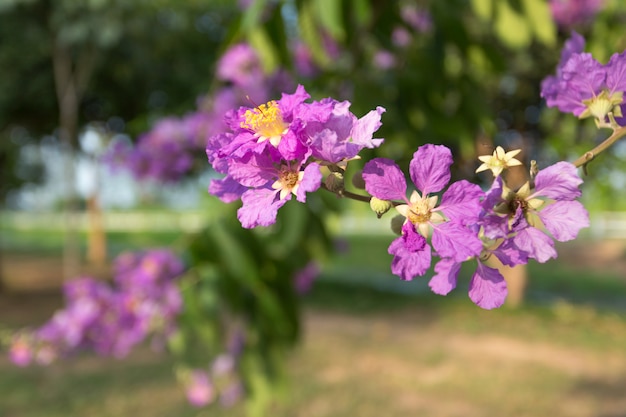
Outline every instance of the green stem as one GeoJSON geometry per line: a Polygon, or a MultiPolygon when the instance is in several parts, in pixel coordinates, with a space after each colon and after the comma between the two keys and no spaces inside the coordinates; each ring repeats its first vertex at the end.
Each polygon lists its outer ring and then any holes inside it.
{"type": "Polygon", "coordinates": [[[585,166],[590,162],[599,154],[607,149],[620,139],[626,135],[626,126],[624,127],[619,127],[614,130],[613,134],[597,146],[591,150],[586,152],[572,163],[577,167],[585,166]]]}
{"type": "MultiPolygon", "coordinates": [[[[363,202],[368,203],[370,202],[371,196],[367,196],[358,194],[345,190],[335,192],[331,190],[322,182],[321,187],[322,188],[337,195],[338,197],[342,197],[354,200],[363,202]]],[[[405,202],[401,202],[391,201],[394,207],[402,204],[406,204],[405,202]]]]}

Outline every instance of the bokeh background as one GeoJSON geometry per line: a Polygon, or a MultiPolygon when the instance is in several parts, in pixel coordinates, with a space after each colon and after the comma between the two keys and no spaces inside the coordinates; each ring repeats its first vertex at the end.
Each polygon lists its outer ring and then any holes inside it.
{"type": "MultiPolygon", "coordinates": [[[[592,123],[546,107],[540,96],[540,81],[555,71],[563,43],[574,30],[586,37],[588,50],[601,62],[626,48],[626,7],[618,0],[448,0],[444,1],[320,0],[132,0],[0,0],[0,330],[5,337],[17,328],[42,325],[63,303],[62,284],[84,275],[110,282],[112,261],[121,253],[153,247],[170,247],[184,258],[199,286],[185,293],[186,311],[181,320],[186,345],[158,351],[143,343],[124,359],[101,357],[89,352],[46,366],[16,367],[5,354],[0,359],[0,416],[335,416],[488,416],[626,416],[626,197],[625,146],[620,142],[589,165],[582,190],[592,223],[576,241],[558,245],[559,259],[506,271],[511,293],[508,304],[494,311],[483,311],[466,298],[467,274],[453,294],[445,298],[429,293],[427,278],[404,283],[390,273],[387,247],[392,238],[387,217],[379,220],[362,204],[320,194],[305,207],[285,205],[276,228],[246,233],[233,220],[237,204],[224,204],[205,191],[214,174],[204,155],[207,136],[223,131],[222,118],[227,109],[242,105],[253,107],[303,85],[315,100],[327,97],[351,101],[351,111],[360,117],[378,105],[387,108],[376,136],[386,138],[383,147],[362,154],[364,162],[375,155],[393,158],[405,169],[414,151],[424,143],[446,144],[454,151],[454,176],[489,186],[487,174],[475,174],[477,155],[490,154],[495,146],[523,150],[520,159],[544,167],[560,160],[573,160],[608,136],[592,123]],[[210,362],[223,338],[218,330],[197,343],[193,335],[223,327],[225,321],[245,321],[251,355],[242,370],[246,389],[235,402],[219,401],[201,408],[188,404],[178,370],[210,362]],[[297,274],[304,266],[316,272],[314,282],[297,274]]],[[[523,182],[525,171],[512,172],[523,182]]]]}

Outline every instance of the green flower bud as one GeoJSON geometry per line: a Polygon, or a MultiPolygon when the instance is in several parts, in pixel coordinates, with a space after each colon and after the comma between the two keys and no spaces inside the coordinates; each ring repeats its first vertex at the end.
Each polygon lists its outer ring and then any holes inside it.
{"type": "Polygon", "coordinates": [[[355,172],[355,173],[352,178],[352,182],[353,186],[359,189],[365,189],[365,182],[362,176],[362,171],[358,170],[360,171],[355,172]]]}
{"type": "Polygon", "coordinates": [[[370,205],[371,209],[375,212],[378,218],[381,218],[386,212],[390,210],[393,206],[391,202],[386,200],[382,200],[375,197],[371,197],[370,201],[370,205]]]}
{"type": "Polygon", "coordinates": [[[402,235],[402,225],[403,227],[405,221],[405,217],[401,215],[398,215],[391,219],[391,228],[394,233],[398,235],[402,235]]]}
{"type": "Polygon", "coordinates": [[[345,190],[344,183],[344,177],[342,173],[338,172],[332,172],[325,178],[325,185],[328,190],[332,192],[337,194],[341,194],[345,190]]]}

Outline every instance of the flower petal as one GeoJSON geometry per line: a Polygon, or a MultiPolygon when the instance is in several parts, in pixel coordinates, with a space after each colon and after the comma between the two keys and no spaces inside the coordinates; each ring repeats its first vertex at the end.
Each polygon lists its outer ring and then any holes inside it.
{"type": "Polygon", "coordinates": [[[559,201],[549,205],[537,213],[548,231],[553,235],[555,239],[562,242],[572,240],[576,238],[580,229],[589,226],[589,214],[581,203],[577,201],[559,201]]]}
{"type": "Polygon", "coordinates": [[[573,200],[581,196],[581,192],[578,188],[583,181],[578,175],[576,166],[568,162],[561,161],[544,169],[540,170],[535,179],[535,190],[533,195],[540,196],[544,196],[556,200],[573,200]]]}
{"type": "Polygon", "coordinates": [[[303,177],[298,188],[296,197],[299,202],[306,202],[306,193],[315,191],[319,188],[321,184],[322,176],[319,164],[315,163],[312,163],[305,168],[303,177]]]}
{"type": "Polygon", "coordinates": [[[456,287],[457,283],[457,277],[461,266],[461,262],[457,262],[449,258],[443,258],[434,267],[436,273],[429,282],[429,286],[435,294],[446,295],[456,287]]]}
{"type": "Polygon", "coordinates": [[[405,178],[403,173],[393,160],[382,158],[375,158],[366,163],[363,169],[363,178],[365,182],[367,192],[377,198],[384,200],[406,200],[406,191],[407,187],[405,178]]]}
{"type": "Polygon", "coordinates": [[[290,195],[285,199],[276,199],[277,190],[263,189],[251,189],[245,192],[242,196],[243,205],[238,211],[236,215],[244,228],[253,228],[259,226],[268,226],[275,223],[278,209],[284,205],[290,198],[290,195]]]}
{"type": "Polygon", "coordinates": [[[528,227],[518,232],[513,239],[514,244],[521,250],[527,253],[528,257],[534,259],[543,264],[552,258],[557,258],[557,253],[555,249],[553,240],[543,232],[533,227],[528,227]]]}
{"type": "Polygon", "coordinates": [[[491,309],[500,307],[504,302],[508,292],[506,282],[501,274],[497,269],[489,267],[479,263],[477,269],[472,278],[469,285],[469,297],[475,304],[484,309],[491,309]]]}
{"type": "Polygon", "coordinates": [[[436,145],[428,144],[419,147],[414,154],[410,164],[409,170],[411,178],[414,183],[424,196],[431,193],[435,193],[440,191],[447,185],[450,180],[450,166],[453,161],[450,149],[442,145],[436,145]]]}
{"type": "Polygon", "coordinates": [[[415,276],[421,276],[429,269],[431,262],[431,249],[429,245],[424,245],[421,251],[412,252],[405,246],[405,242],[402,236],[395,239],[390,245],[388,249],[388,253],[394,256],[391,266],[392,273],[398,276],[402,279],[408,281],[412,280],[415,276]]]}
{"type": "Polygon", "coordinates": [[[451,220],[458,220],[465,224],[475,223],[477,221],[481,206],[480,198],[484,196],[485,194],[478,185],[470,183],[467,181],[463,180],[452,183],[443,195],[441,203],[436,209],[443,211],[447,218],[451,220]]]}
{"type": "Polygon", "coordinates": [[[208,188],[209,193],[216,196],[225,203],[229,203],[240,199],[243,193],[249,189],[243,186],[232,178],[231,176],[227,176],[222,179],[212,179],[208,188]]]}
{"type": "Polygon", "coordinates": [[[472,257],[479,255],[483,247],[482,243],[475,233],[460,223],[452,221],[439,224],[433,226],[434,229],[432,239],[432,243],[439,256],[443,258],[451,258],[457,261],[464,261],[472,257]]]}

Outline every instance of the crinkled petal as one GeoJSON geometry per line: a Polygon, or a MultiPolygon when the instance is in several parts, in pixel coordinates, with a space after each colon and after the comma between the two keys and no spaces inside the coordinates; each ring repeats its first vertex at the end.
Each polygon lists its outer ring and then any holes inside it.
{"type": "Polygon", "coordinates": [[[259,226],[268,226],[275,223],[278,209],[284,205],[290,198],[290,196],[284,199],[278,199],[276,190],[261,188],[263,189],[251,189],[245,192],[242,196],[243,206],[237,211],[237,216],[239,220],[244,228],[253,228],[259,226]]]}
{"type": "Polygon", "coordinates": [[[420,234],[416,230],[412,223],[406,221],[402,228],[402,238],[406,249],[411,252],[417,252],[422,250],[426,244],[426,239],[420,234]]]}
{"type": "Polygon", "coordinates": [[[384,139],[373,139],[373,133],[380,128],[381,124],[380,120],[382,115],[386,110],[385,108],[378,106],[375,111],[373,110],[361,118],[357,120],[352,129],[352,142],[360,146],[360,147],[373,148],[380,146],[384,139]]]}
{"type": "Polygon", "coordinates": [[[297,193],[297,200],[304,203],[306,200],[306,193],[315,191],[319,188],[321,184],[322,176],[319,164],[315,163],[312,163],[305,168],[303,177],[298,188],[297,193]]]}
{"type": "Polygon", "coordinates": [[[457,262],[449,258],[442,259],[436,264],[434,269],[436,273],[429,282],[429,286],[435,294],[446,295],[456,287],[458,274],[461,266],[461,262],[457,262]]]}
{"type": "Polygon", "coordinates": [[[481,206],[481,199],[485,194],[478,185],[463,180],[452,183],[444,193],[440,204],[436,209],[443,211],[447,218],[451,220],[458,220],[465,224],[475,223],[477,221],[481,206]]]}
{"type": "Polygon", "coordinates": [[[393,160],[382,158],[375,158],[366,163],[363,169],[363,178],[365,182],[366,190],[370,195],[383,200],[406,200],[406,191],[407,187],[405,178],[403,173],[393,160]]]}
{"type": "Polygon", "coordinates": [[[606,64],[607,75],[606,84],[611,93],[616,92],[626,92],[626,50],[620,54],[616,53],[612,55],[607,65],[606,64]]]}
{"type": "MultiPolygon", "coordinates": [[[[278,145],[278,149],[282,157],[286,160],[302,160],[308,149],[301,141],[298,136],[294,132],[294,126],[290,126],[289,130],[283,135],[279,144],[278,145]]],[[[293,122],[292,125],[297,125],[299,122],[293,122]]]]}
{"type": "Polygon", "coordinates": [[[418,189],[425,195],[441,191],[450,182],[450,167],[453,162],[451,151],[446,146],[440,145],[427,144],[419,147],[414,154],[410,164],[409,170],[411,178],[418,189]]]}
{"type": "Polygon", "coordinates": [[[247,187],[260,187],[265,185],[269,182],[275,181],[279,174],[275,167],[274,160],[267,154],[247,154],[244,158],[234,159],[229,162],[229,174],[234,180],[247,187]]]}
{"type": "Polygon", "coordinates": [[[563,242],[575,239],[582,228],[590,226],[589,215],[587,211],[581,203],[577,201],[558,201],[537,212],[546,228],[556,240],[563,242]]]}
{"type": "Polygon", "coordinates": [[[214,195],[224,202],[229,203],[240,199],[243,193],[249,189],[243,186],[228,175],[222,179],[212,179],[207,190],[210,194],[214,195]]]}
{"type": "Polygon", "coordinates": [[[543,232],[533,227],[527,227],[517,233],[513,240],[513,242],[520,250],[525,251],[529,258],[536,259],[539,263],[546,263],[549,259],[558,257],[555,249],[553,240],[543,232]]]}
{"type": "Polygon", "coordinates": [[[497,308],[503,305],[508,292],[506,282],[501,274],[497,269],[478,263],[478,267],[471,280],[469,286],[469,297],[475,304],[484,309],[490,309],[497,308]]]}
{"type": "Polygon", "coordinates": [[[298,85],[295,92],[292,94],[283,93],[280,100],[277,103],[281,111],[283,117],[286,121],[290,121],[294,110],[310,97],[310,96],[302,85],[298,85]]]}
{"type": "Polygon", "coordinates": [[[398,276],[402,279],[408,281],[412,280],[415,276],[421,276],[429,269],[431,262],[431,249],[429,245],[424,245],[423,249],[417,252],[413,252],[406,248],[404,239],[401,235],[391,243],[388,249],[388,253],[394,256],[391,266],[392,273],[398,276]]]}
{"type": "Polygon", "coordinates": [[[573,200],[581,196],[581,192],[578,187],[583,181],[578,175],[576,166],[568,162],[561,161],[557,163],[539,171],[535,178],[535,190],[533,195],[547,197],[556,200],[573,200]]]}
{"type": "Polygon", "coordinates": [[[433,229],[432,244],[438,255],[443,258],[451,258],[457,261],[464,261],[472,257],[480,255],[483,245],[479,238],[469,229],[462,224],[457,222],[452,221],[439,224],[433,225],[433,229]]]}
{"type": "Polygon", "coordinates": [[[563,48],[561,52],[561,56],[560,61],[558,65],[558,73],[563,68],[572,55],[584,52],[585,44],[585,40],[583,36],[572,30],[571,36],[564,44],[563,48]]]}

